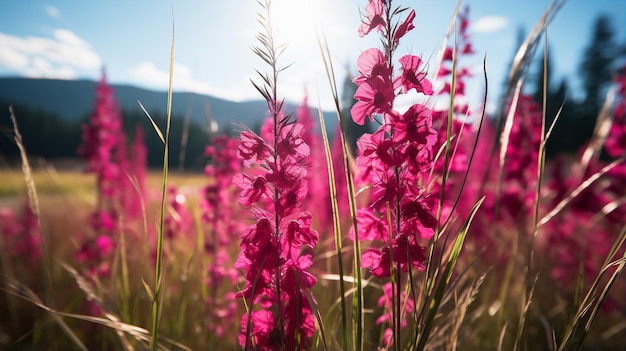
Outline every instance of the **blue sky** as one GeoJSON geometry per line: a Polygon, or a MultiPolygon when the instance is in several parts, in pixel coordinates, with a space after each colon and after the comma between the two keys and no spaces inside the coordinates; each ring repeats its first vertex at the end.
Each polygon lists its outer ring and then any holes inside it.
{"type": "MultiPolygon", "coordinates": [[[[166,90],[173,19],[175,44],[175,90],[200,92],[238,101],[261,98],[249,82],[255,78],[255,68],[264,71],[267,67],[252,53],[251,46],[256,45],[255,34],[261,28],[256,21],[256,14],[260,9],[255,0],[139,0],[81,1],[59,0],[0,1],[0,76],[21,76],[72,79],[97,79],[104,64],[110,82],[136,85],[154,90],[166,90]]],[[[279,78],[280,95],[299,103],[307,89],[310,103],[314,105],[319,101],[324,108],[332,107],[323,65],[315,39],[314,28],[319,28],[327,36],[339,83],[346,76],[345,66],[354,70],[356,59],[361,51],[379,44],[376,36],[360,39],[357,32],[360,21],[359,11],[367,4],[367,0],[274,0],[276,24],[288,46],[282,60],[283,64],[293,64],[279,78]]],[[[496,97],[507,66],[513,54],[518,28],[532,29],[551,1],[465,0],[470,7],[471,32],[476,54],[469,64],[480,66],[486,53],[492,97],[496,97]]],[[[583,48],[588,44],[592,23],[599,13],[611,14],[619,41],[626,42],[626,0],[569,0],[548,29],[556,77],[575,76],[583,48]]],[[[416,8],[415,30],[404,38],[398,52],[423,54],[425,60],[436,56],[455,8],[456,0],[436,1],[395,1],[416,8]]]]}

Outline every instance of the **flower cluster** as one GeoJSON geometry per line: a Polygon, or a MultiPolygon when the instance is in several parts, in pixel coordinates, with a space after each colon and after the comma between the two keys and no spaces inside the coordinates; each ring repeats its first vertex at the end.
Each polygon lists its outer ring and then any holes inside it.
{"type": "Polygon", "coordinates": [[[370,248],[362,253],[362,266],[369,269],[372,274],[378,277],[390,277],[393,268],[406,273],[410,268],[423,269],[425,258],[424,247],[420,245],[420,239],[430,238],[436,225],[428,194],[423,186],[422,174],[431,169],[433,162],[433,147],[437,139],[437,133],[432,127],[431,110],[422,104],[414,104],[403,113],[394,110],[393,106],[396,95],[405,94],[413,89],[426,95],[433,94],[432,84],[421,69],[422,59],[414,55],[403,55],[399,60],[401,70],[397,75],[393,66],[393,54],[401,38],[414,27],[415,13],[412,9],[401,23],[394,23],[394,16],[402,12],[399,8],[392,12],[391,1],[371,0],[366,8],[367,12],[359,31],[362,36],[376,30],[382,32],[384,51],[374,48],[365,50],[358,59],[357,66],[360,75],[353,80],[359,86],[354,96],[358,100],[351,110],[353,121],[362,125],[365,118],[381,117],[381,127],[372,134],[365,134],[357,141],[358,151],[357,162],[361,178],[369,182],[372,188],[369,207],[358,210],[358,240],[367,239],[384,242],[384,248],[370,248]]]}
{"type": "MultiPolygon", "coordinates": [[[[465,7],[465,10],[458,14],[458,36],[455,41],[456,50],[451,44],[444,50],[440,67],[437,73],[437,82],[444,82],[434,91],[437,96],[449,96],[453,94],[452,118],[451,135],[453,153],[450,160],[449,167],[450,172],[464,172],[467,168],[468,153],[462,139],[471,134],[471,125],[467,122],[471,116],[466,91],[466,80],[472,77],[472,73],[469,64],[460,65],[461,59],[474,54],[471,42],[471,38],[468,32],[469,24],[469,7],[465,7]],[[454,91],[452,91],[452,84],[454,74],[454,91]]],[[[448,125],[449,104],[445,103],[446,108],[433,110],[434,128],[439,131],[435,150],[440,150],[445,145],[448,137],[447,133],[448,125]]],[[[441,172],[443,168],[445,157],[440,156],[435,165],[436,169],[441,172]]]]}
{"type": "Polygon", "coordinates": [[[255,47],[254,51],[271,67],[271,74],[261,74],[264,85],[253,84],[266,100],[269,111],[269,116],[259,135],[249,130],[241,131],[238,155],[248,169],[233,176],[233,183],[241,190],[239,200],[243,206],[252,206],[256,221],[244,231],[241,237],[241,251],[234,266],[245,271],[246,286],[236,295],[244,298],[249,312],[242,318],[239,339],[240,345],[246,350],[293,350],[308,349],[315,330],[315,319],[311,303],[315,300],[310,290],[317,281],[307,270],[312,266],[311,254],[302,254],[304,247],[315,248],[320,236],[312,227],[312,215],[301,208],[307,193],[307,170],[304,164],[311,151],[305,140],[305,130],[297,115],[284,115],[283,103],[277,100],[277,82],[280,69],[277,62],[279,53],[274,38],[275,34],[271,24],[270,0],[262,4],[267,13],[259,16],[266,32],[259,34],[260,47],[255,47]]]}
{"type": "MultiPolygon", "coordinates": [[[[383,295],[378,299],[377,304],[379,307],[383,307],[387,312],[382,314],[377,318],[375,323],[376,325],[389,324],[393,324],[393,315],[391,311],[393,308],[393,286],[389,281],[383,285],[383,295]]],[[[400,297],[403,314],[408,312],[409,313],[413,311],[415,306],[414,300],[403,290],[400,297]]],[[[385,328],[383,335],[383,343],[387,345],[391,345],[393,332],[391,328],[385,328]]],[[[401,328],[406,328],[408,322],[406,318],[401,318],[401,328]]]]}
{"type": "Polygon", "coordinates": [[[206,302],[209,322],[207,326],[218,338],[224,336],[230,325],[236,326],[237,308],[235,294],[232,290],[238,279],[238,272],[232,265],[228,249],[233,242],[231,233],[240,231],[239,224],[234,217],[235,204],[226,206],[234,197],[235,190],[232,184],[232,178],[241,168],[241,162],[237,155],[239,141],[224,134],[213,138],[211,145],[207,146],[205,150],[205,156],[209,158],[209,163],[205,168],[205,175],[212,181],[201,190],[200,207],[202,211],[202,220],[210,226],[204,237],[204,248],[207,259],[207,276],[206,283],[209,289],[209,295],[206,302]]]}
{"type": "MultiPolygon", "coordinates": [[[[467,215],[477,199],[475,195],[468,193],[475,189],[461,189],[463,179],[468,169],[471,146],[467,144],[474,139],[475,133],[472,123],[472,117],[466,92],[467,80],[472,77],[471,65],[467,60],[474,53],[469,32],[469,7],[466,6],[457,16],[456,22],[458,35],[454,38],[454,44],[449,44],[443,51],[435,82],[435,94],[440,98],[433,111],[433,128],[438,131],[438,137],[434,149],[439,155],[434,164],[434,175],[440,175],[446,173],[445,191],[444,200],[442,204],[442,219],[454,214],[462,216],[467,215]],[[450,196],[455,196],[462,190],[465,194],[453,210],[454,201],[450,201],[450,196]],[[449,118],[451,116],[450,135],[448,135],[449,118]],[[449,150],[445,151],[449,138],[450,140],[449,150]],[[452,105],[452,111],[450,111],[450,101],[452,105]],[[454,91],[451,85],[454,81],[454,91]]],[[[434,178],[435,183],[440,186],[439,178],[434,178]]]]}
{"type": "Polygon", "coordinates": [[[114,97],[114,91],[107,81],[104,69],[101,78],[96,87],[94,108],[88,123],[83,126],[82,142],[77,153],[88,162],[86,171],[95,174],[97,179],[97,199],[96,208],[90,216],[90,228],[92,233],[85,236],[76,255],[77,262],[85,264],[88,271],[101,277],[109,276],[109,268],[117,241],[117,236],[121,229],[127,230],[126,225],[140,218],[146,167],[146,149],[142,130],[137,127],[132,149],[132,158],[128,158],[126,134],[123,129],[122,117],[114,97]],[[135,178],[139,189],[139,195],[131,179],[135,178]]]}
{"type": "Polygon", "coordinates": [[[4,253],[8,257],[22,257],[27,258],[32,267],[40,260],[42,254],[41,249],[41,239],[38,226],[37,221],[27,197],[21,215],[16,214],[13,210],[5,207],[0,207],[0,244],[4,253]]]}
{"type": "Polygon", "coordinates": [[[118,190],[115,185],[119,175],[120,171],[117,160],[115,160],[114,154],[116,150],[121,143],[120,136],[123,135],[122,130],[122,121],[118,106],[114,98],[113,89],[108,84],[106,80],[106,75],[103,69],[101,78],[96,87],[96,96],[94,104],[94,109],[87,125],[83,125],[82,143],[79,147],[78,154],[82,157],[87,160],[88,164],[86,171],[97,175],[98,187],[100,193],[103,198],[113,198],[118,190]]]}
{"type": "Polygon", "coordinates": [[[78,150],[79,155],[88,161],[87,172],[95,173],[97,178],[98,199],[95,211],[91,215],[90,225],[95,235],[83,241],[79,250],[76,254],[77,261],[87,265],[87,269],[93,274],[103,277],[109,275],[111,257],[116,244],[113,238],[117,231],[119,216],[122,204],[121,197],[128,189],[120,187],[120,180],[126,177],[121,168],[121,163],[126,163],[125,138],[122,128],[122,121],[120,112],[114,98],[113,90],[106,81],[106,75],[103,69],[101,78],[96,87],[96,94],[93,111],[88,124],[83,126],[82,143],[78,150]]]}
{"type": "Polygon", "coordinates": [[[501,196],[501,206],[503,213],[518,224],[522,224],[526,218],[532,218],[533,205],[535,200],[535,189],[537,182],[537,169],[542,129],[542,109],[530,96],[521,95],[518,100],[511,127],[503,172],[503,192],[501,196]]]}
{"type": "Polygon", "coordinates": [[[311,228],[312,217],[307,211],[300,212],[299,208],[307,192],[306,169],[301,163],[309,154],[309,148],[302,138],[304,130],[299,122],[290,122],[278,111],[275,117],[271,119],[264,129],[275,131],[268,141],[248,130],[242,132],[239,156],[244,162],[260,166],[256,174],[246,173],[237,173],[232,181],[241,189],[239,203],[246,205],[263,204],[263,207],[255,207],[256,223],[247,228],[242,236],[241,251],[235,266],[246,271],[246,286],[238,295],[247,299],[250,305],[259,304],[264,310],[254,310],[241,321],[240,345],[250,347],[250,336],[259,349],[273,349],[277,348],[296,349],[296,345],[303,346],[315,331],[314,317],[307,296],[316,279],[306,271],[312,265],[311,256],[299,254],[303,246],[315,247],[319,234],[311,228]]]}
{"type": "MultiPolygon", "coordinates": [[[[626,168],[622,162],[605,175],[603,182],[592,184],[569,202],[566,210],[559,213],[547,225],[547,239],[545,248],[550,265],[551,277],[564,286],[568,286],[573,289],[579,282],[581,274],[585,281],[590,281],[597,275],[615,240],[615,234],[619,232],[626,214],[626,205],[621,201],[626,191],[626,168]],[[598,213],[603,213],[602,221],[597,217],[598,213]]],[[[615,158],[626,156],[626,68],[616,81],[617,85],[618,101],[614,111],[614,120],[604,146],[608,155],[615,158]]],[[[569,172],[563,158],[558,158],[552,163],[551,179],[547,185],[551,196],[549,203],[551,209],[565,199],[573,189],[579,186],[580,179],[569,172]]],[[[587,176],[599,171],[605,164],[597,159],[590,163],[587,176]]],[[[609,296],[604,306],[610,308],[623,303],[620,298],[609,296]]],[[[618,255],[624,253],[622,248],[618,255]]]]}
{"type": "Polygon", "coordinates": [[[320,232],[332,232],[332,214],[331,201],[329,191],[329,180],[327,168],[327,164],[323,142],[319,133],[319,125],[315,122],[308,104],[308,98],[306,95],[296,112],[299,121],[302,125],[304,130],[303,137],[304,142],[309,146],[310,150],[306,180],[309,187],[305,200],[306,208],[316,208],[316,214],[317,227],[320,232]]]}

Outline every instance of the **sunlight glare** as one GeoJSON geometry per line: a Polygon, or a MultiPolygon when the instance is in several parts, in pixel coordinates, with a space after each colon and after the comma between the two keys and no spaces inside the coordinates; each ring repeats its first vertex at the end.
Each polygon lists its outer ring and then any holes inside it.
{"type": "Polygon", "coordinates": [[[292,0],[273,0],[272,5],[272,16],[273,25],[277,32],[278,42],[292,46],[307,43],[315,42],[315,26],[323,25],[323,1],[300,0],[296,1],[292,0]]]}

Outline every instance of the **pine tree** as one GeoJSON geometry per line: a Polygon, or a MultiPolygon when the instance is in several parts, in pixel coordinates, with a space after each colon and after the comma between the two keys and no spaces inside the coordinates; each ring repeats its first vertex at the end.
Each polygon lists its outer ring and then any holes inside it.
{"type": "Polygon", "coordinates": [[[602,106],[604,99],[605,88],[610,84],[611,80],[612,68],[618,49],[614,39],[615,35],[611,19],[608,15],[600,15],[594,23],[592,36],[589,44],[584,51],[583,57],[580,68],[580,71],[585,98],[581,113],[587,118],[593,118],[594,122],[597,115],[602,106]]]}

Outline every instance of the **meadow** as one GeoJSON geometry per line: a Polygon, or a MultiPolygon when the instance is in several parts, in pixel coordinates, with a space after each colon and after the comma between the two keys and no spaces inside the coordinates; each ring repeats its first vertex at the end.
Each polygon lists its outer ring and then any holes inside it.
{"type": "MultiPolygon", "coordinates": [[[[482,77],[487,90],[489,78],[465,65],[472,52],[468,8],[458,7],[438,56],[430,61],[402,49],[403,37],[414,28],[415,11],[385,0],[364,1],[363,25],[355,30],[355,37],[378,36],[382,46],[367,49],[358,57],[353,106],[340,106],[331,51],[320,36],[320,58],[327,67],[329,88],[336,101],[338,131],[329,137],[322,116],[313,116],[306,99],[293,114],[286,114],[278,90],[281,76],[290,73],[279,58],[284,47],[276,42],[270,0],[259,1],[258,45],[251,50],[266,63],[251,82],[268,104],[268,117],[259,132],[239,125],[239,135],[212,134],[205,151],[207,164],[203,174],[169,172],[169,123],[127,136],[104,73],[98,85],[93,115],[83,129],[83,142],[79,150],[85,171],[57,171],[51,166],[33,165],[22,147],[22,169],[0,169],[0,348],[7,350],[161,350],[624,350],[626,343],[626,281],[621,273],[626,262],[626,69],[621,67],[608,90],[591,139],[574,155],[546,156],[546,145],[560,114],[547,116],[546,92],[541,104],[523,91],[528,66],[542,42],[550,18],[558,13],[559,1],[550,7],[518,49],[498,112],[490,117],[485,111],[487,91],[477,101],[470,101],[466,88],[469,77],[482,77]],[[144,133],[157,133],[164,146],[163,169],[147,170],[144,133]],[[371,127],[351,149],[346,121],[371,127]],[[433,106],[435,96],[447,106],[433,106]]],[[[13,116],[15,141],[22,146],[18,116],[13,116]]]]}

